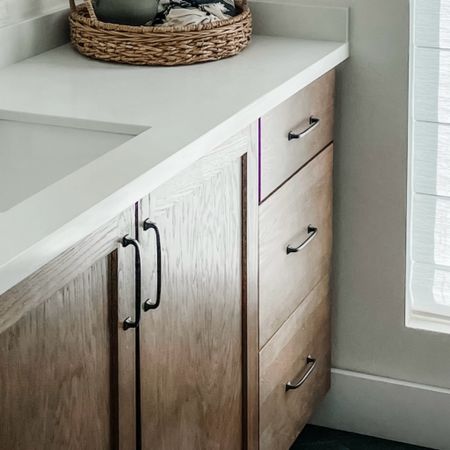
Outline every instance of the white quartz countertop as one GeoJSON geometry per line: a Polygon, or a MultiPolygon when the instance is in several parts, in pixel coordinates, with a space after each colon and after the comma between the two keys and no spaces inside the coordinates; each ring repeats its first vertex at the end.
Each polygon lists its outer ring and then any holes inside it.
{"type": "MultiPolygon", "coordinates": [[[[164,68],[135,67],[103,63],[85,58],[66,45],[0,70],[0,120],[31,122],[48,126],[72,127],[100,132],[123,133],[128,139],[111,140],[112,150],[102,150],[89,159],[54,177],[38,189],[30,185],[32,167],[21,171],[26,152],[12,149],[13,166],[17,172],[0,178],[0,195],[13,195],[14,183],[23,184],[23,192],[18,203],[9,198],[4,198],[8,208],[0,209],[0,294],[5,291],[112,218],[244,127],[346,59],[349,51],[347,43],[264,36],[254,36],[249,47],[238,56],[217,62],[184,67],[164,68]]],[[[41,169],[36,161],[36,172],[41,169]]]]}

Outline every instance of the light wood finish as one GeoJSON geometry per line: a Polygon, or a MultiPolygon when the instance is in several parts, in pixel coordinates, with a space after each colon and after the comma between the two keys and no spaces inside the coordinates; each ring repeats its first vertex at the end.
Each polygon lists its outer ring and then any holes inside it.
{"type": "Polygon", "coordinates": [[[327,275],[315,288],[260,353],[260,372],[261,376],[260,397],[260,415],[261,437],[260,446],[261,450],[284,450],[288,449],[309,419],[315,407],[329,389],[330,381],[330,318],[329,295],[329,279],[327,275]],[[306,358],[310,355],[318,360],[315,369],[302,386],[295,390],[286,391],[285,387],[286,383],[295,380],[304,372],[306,358]]]}
{"type": "MultiPolygon", "coordinates": [[[[133,383],[120,394],[119,389],[121,374],[128,371],[134,352],[125,356],[118,351],[119,343],[129,339],[122,336],[121,321],[117,310],[125,309],[133,291],[133,259],[129,251],[121,248],[120,241],[123,235],[133,233],[133,211],[130,210],[0,297],[0,305],[7,306],[1,315],[3,329],[0,335],[0,402],[0,449],[4,450],[117,449],[134,450],[134,418],[133,383]],[[118,441],[119,427],[129,435],[118,441]],[[127,429],[121,422],[127,423],[127,429]]],[[[132,331],[129,337],[134,340],[132,331]]]]}
{"type": "Polygon", "coordinates": [[[104,258],[59,291],[0,336],[0,350],[3,363],[0,370],[1,420],[1,435],[0,448],[18,450],[77,449],[81,448],[104,450],[111,448],[112,442],[109,414],[111,408],[109,386],[109,360],[110,346],[108,324],[108,259],[104,258]]]}
{"type": "Polygon", "coordinates": [[[260,126],[261,140],[261,188],[260,199],[264,199],[316,154],[330,143],[333,138],[334,112],[334,96],[335,72],[331,71],[295,95],[290,98],[261,118],[260,126]],[[288,135],[289,131],[300,130],[307,128],[311,116],[319,118],[321,123],[304,138],[288,141],[288,135]]]}
{"type": "Polygon", "coordinates": [[[266,201],[260,207],[260,304],[260,347],[262,348],[317,283],[330,269],[332,237],[332,175],[333,147],[329,146],[266,201]],[[297,246],[306,239],[308,224],[318,227],[318,233],[308,246],[297,253],[286,254],[287,245],[297,246]]]}
{"type": "Polygon", "coordinates": [[[258,160],[257,141],[258,137],[257,122],[250,129],[252,145],[243,161],[243,216],[244,222],[243,233],[243,272],[244,276],[243,293],[245,304],[243,311],[244,349],[244,381],[246,388],[244,392],[244,448],[251,450],[257,450],[259,446],[259,322],[258,301],[259,239],[258,233],[259,225],[258,190],[258,160]]]}
{"type": "Polygon", "coordinates": [[[113,220],[49,263],[22,282],[0,296],[0,333],[10,327],[29,311],[38,306],[56,292],[62,288],[74,278],[88,269],[100,258],[109,254],[116,249],[121,238],[124,234],[131,233],[130,222],[126,223],[121,215],[113,220]]]}
{"type": "MultiPolygon", "coordinates": [[[[112,355],[115,366],[111,370],[116,370],[118,379],[116,388],[116,393],[112,393],[113,399],[117,394],[117,404],[116,408],[118,412],[117,424],[118,430],[114,450],[136,450],[136,427],[138,419],[136,415],[136,374],[135,370],[136,350],[136,331],[133,329],[123,330],[123,321],[130,316],[135,319],[135,255],[132,247],[123,248],[120,244],[116,251],[112,253],[114,263],[111,275],[112,299],[116,298],[117,312],[111,315],[112,327],[117,329],[117,352],[112,355]],[[117,361],[113,358],[117,355],[117,361]]],[[[121,223],[116,233],[119,237],[119,241],[127,233],[130,237],[136,237],[136,220],[137,206],[133,205],[125,214],[119,217],[121,223]]],[[[118,242],[115,237],[114,242],[118,242]]]]}
{"type": "MultiPolygon", "coordinates": [[[[185,450],[242,449],[243,437],[242,430],[243,352],[242,319],[243,313],[242,282],[242,229],[241,156],[249,147],[248,135],[240,134],[144,199],[141,206],[141,219],[150,218],[160,228],[162,243],[162,296],[160,308],[144,313],[141,324],[141,365],[143,450],[172,450],[179,447],[185,450]]],[[[141,231],[140,236],[145,252],[146,296],[154,297],[156,284],[155,269],[154,233],[141,231]]]]}

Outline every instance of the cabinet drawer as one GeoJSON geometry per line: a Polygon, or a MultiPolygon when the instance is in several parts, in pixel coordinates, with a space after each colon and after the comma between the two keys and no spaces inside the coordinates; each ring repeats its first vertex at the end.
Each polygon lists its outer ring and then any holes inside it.
{"type": "Polygon", "coordinates": [[[330,332],[329,277],[325,276],[283,326],[268,343],[260,353],[260,450],[287,450],[305,425],[318,403],[329,389],[330,383],[330,332]],[[300,386],[294,389],[286,390],[287,382],[294,386],[304,379],[300,386]]]}
{"type": "Polygon", "coordinates": [[[260,126],[261,164],[261,186],[260,199],[264,199],[309,160],[333,140],[334,108],[334,93],[335,75],[333,70],[278,106],[261,118],[260,126]],[[290,132],[298,134],[309,129],[303,136],[289,140],[288,137],[290,132]],[[320,119],[317,124],[310,123],[310,118],[320,119]]]}
{"type": "Polygon", "coordinates": [[[311,290],[330,269],[332,230],[332,170],[333,148],[331,144],[259,207],[260,228],[259,236],[260,254],[259,270],[260,276],[260,343],[261,347],[270,339],[311,290]],[[306,244],[296,252],[288,253],[288,247],[297,247],[303,243],[306,244]],[[317,228],[316,233],[311,227],[317,228]]]}

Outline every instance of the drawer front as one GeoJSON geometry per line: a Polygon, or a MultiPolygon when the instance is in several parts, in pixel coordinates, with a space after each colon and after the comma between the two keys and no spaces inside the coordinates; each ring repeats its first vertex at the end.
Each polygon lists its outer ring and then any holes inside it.
{"type": "Polygon", "coordinates": [[[328,390],[330,385],[330,317],[329,294],[329,277],[325,276],[283,326],[260,352],[260,450],[287,450],[310,418],[315,408],[328,390]],[[286,390],[287,383],[296,386],[300,381],[304,382],[297,388],[286,390]]]}
{"type": "Polygon", "coordinates": [[[333,70],[296,94],[261,118],[260,128],[261,162],[261,186],[260,199],[264,199],[285,181],[303,165],[333,140],[334,110],[334,93],[335,75],[333,70]],[[300,137],[288,140],[289,133],[299,134],[309,128],[309,132],[300,137]],[[319,119],[318,123],[310,122],[311,117],[319,119]]]}
{"type": "Polygon", "coordinates": [[[259,235],[260,257],[259,267],[260,301],[260,348],[270,339],[311,290],[330,269],[332,234],[332,171],[333,149],[332,144],[315,158],[259,207],[259,235]],[[287,253],[288,246],[294,248],[302,244],[305,245],[296,252],[287,253]]]}

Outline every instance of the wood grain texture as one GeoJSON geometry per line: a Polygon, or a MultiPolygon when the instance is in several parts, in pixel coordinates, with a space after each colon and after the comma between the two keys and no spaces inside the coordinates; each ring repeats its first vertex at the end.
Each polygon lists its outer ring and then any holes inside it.
{"type": "MultiPolygon", "coordinates": [[[[132,367],[134,352],[119,358],[119,342],[122,338],[120,309],[129,309],[133,305],[134,283],[134,258],[128,249],[122,249],[120,242],[124,235],[133,233],[134,211],[130,209],[104,227],[0,297],[0,306],[8,305],[1,317],[4,328],[0,334],[0,356],[3,363],[0,368],[0,449],[5,450],[110,449],[133,450],[135,425],[133,411],[134,385],[126,386],[122,393],[120,385],[132,367]],[[125,438],[131,434],[131,447],[125,438]]],[[[134,340],[132,331],[129,339],[134,340]]]]}
{"type": "Polygon", "coordinates": [[[244,363],[244,384],[245,382],[243,409],[245,415],[244,420],[244,443],[243,447],[249,450],[257,450],[259,446],[259,313],[258,309],[259,237],[258,231],[259,227],[258,188],[258,136],[257,123],[250,126],[251,146],[243,161],[243,194],[242,198],[243,210],[243,282],[243,297],[245,301],[243,311],[244,363]]]}
{"type": "Polygon", "coordinates": [[[331,71],[307,87],[290,98],[261,118],[261,188],[260,199],[264,199],[309,160],[333,140],[334,112],[334,98],[335,72],[331,71]],[[289,131],[305,129],[311,116],[319,118],[321,122],[309,135],[297,140],[288,141],[288,135],[289,131]]]}
{"type": "Polygon", "coordinates": [[[325,276],[260,353],[260,367],[261,381],[260,392],[261,450],[284,450],[288,449],[309,419],[318,403],[329,389],[330,381],[330,316],[329,293],[329,277],[325,276]],[[285,391],[285,386],[287,382],[294,380],[304,371],[306,359],[310,355],[317,359],[317,366],[305,383],[296,390],[285,391]]]}
{"type": "Polygon", "coordinates": [[[259,232],[260,254],[259,272],[260,294],[259,304],[260,320],[260,348],[262,348],[317,283],[330,269],[332,238],[332,180],[333,146],[329,146],[260,206],[260,228],[259,232]],[[309,245],[298,253],[286,254],[287,245],[299,245],[307,236],[307,229],[309,224],[318,228],[318,235],[309,245]]]}
{"type": "Polygon", "coordinates": [[[106,450],[112,447],[110,426],[109,357],[110,351],[108,321],[108,258],[102,258],[90,268],[53,295],[45,302],[24,317],[10,329],[0,335],[0,354],[3,362],[0,369],[0,449],[5,450],[42,450],[79,449],[106,450]]]}
{"type": "MultiPolygon", "coordinates": [[[[114,253],[117,260],[111,276],[112,294],[114,296],[118,311],[111,318],[113,331],[116,335],[117,343],[117,349],[113,357],[117,358],[115,362],[115,370],[117,370],[117,408],[118,412],[117,427],[118,441],[116,445],[119,450],[136,450],[136,425],[137,421],[135,405],[136,393],[136,374],[135,369],[136,347],[136,329],[123,330],[123,322],[128,316],[135,317],[135,253],[131,247],[123,248],[121,244],[114,253]]],[[[119,233],[126,231],[132,237],[136,237],[136,206],[134,206],[118,218],[119,233]]]]}
{"type": "MultiPolygon", "coordinates": [[[[242,270],[241,263],[242,253],[241,156],[248,148],[248,137],[241,135],[227,143],[143,200],[141,215],[143,219],[149,217],[160,228],[162,243],[162,297],[159,309],[144,313],[141,324],[142,429],[144,450],[171,450],[177,448],[187,450],[242,449],[242,270]]],[[[154,233],[141,231],[141,240],[146,253],[144,262],[146,297],[154,297],[155,288],[154,233]]]]}
{"type": "Polygon", "coordinates": [[[89,268],[94,262],[110,253],[116,249],[124,235],[133,232],[129,222],[123,222],[123,217],[119,216],[59,256],[19,284],[0,296],[0,333],[11,326],[29,311],[36,307],[77,276],[89,268]]]}

